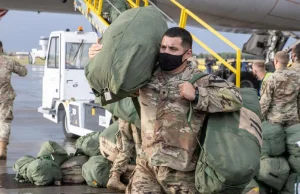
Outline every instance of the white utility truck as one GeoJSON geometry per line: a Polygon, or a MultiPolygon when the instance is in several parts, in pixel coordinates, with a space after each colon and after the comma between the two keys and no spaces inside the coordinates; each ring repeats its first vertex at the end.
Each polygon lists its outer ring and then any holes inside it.
{"type": "Polygon", "coordinates": [[[79,28],[78,31],[73,32],[69,31],[55,31],[50,34],[48,47],[46,56],[43,83],[42,106],[38,108],[38,112],[43,113],[44,117],[56,123],[62,122],[62,125],[64,133],[67,138],[73,138],[85,135],[91,132],[103,130],[110,125],[112,116],[111,113],[94,103],[94,95],[88,83],[84,74],[84,67],[89,62],[88,51],[90,46],[97,41],[97,34],[94,32],[83,32],[82,28],[79,28]]]}

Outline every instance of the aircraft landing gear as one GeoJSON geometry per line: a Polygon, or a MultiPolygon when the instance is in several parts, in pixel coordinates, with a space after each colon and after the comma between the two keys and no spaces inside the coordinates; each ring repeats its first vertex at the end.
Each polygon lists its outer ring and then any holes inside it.
{"type": "Polygon", "coordinates": [[[275,30],[270,30],[264,33],[256,34],[252,35],[248,41],[244,44],[242,52],[250,54],[255,55],[261,58],[264,58],[265,60],[266,67],[268,71],[274,71],[273,61],[276,53],[277,52],[282,50],[288,40],[290,36],[287,32],[275,30]]]}

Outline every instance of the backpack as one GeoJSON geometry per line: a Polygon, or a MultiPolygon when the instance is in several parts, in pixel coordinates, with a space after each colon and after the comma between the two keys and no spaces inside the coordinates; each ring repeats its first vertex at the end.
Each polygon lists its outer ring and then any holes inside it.
{"type": "MultiPolygon", "coordinates": [[[[200,193],[212,193],[235,194],[240,194],[259,171],[261,146],[262,142],[260,114],[259,107],[260,107],[256,91],[254,89],[242,88],[240,92],[243,98],[243,107],[238,111],[226,113],[212,113],[208,115],[206,129],[203,129],[201,133],[202,138],[200,143],[201,151],[197,164],[195,174],[195,186],[200,193]]],[[[192,83],[206,75],[200,74],[195,76],[189,81],[192,83]]],[[[188,121],[190,122],[192,111],[191,108],[188,115],[188,121]]]]}

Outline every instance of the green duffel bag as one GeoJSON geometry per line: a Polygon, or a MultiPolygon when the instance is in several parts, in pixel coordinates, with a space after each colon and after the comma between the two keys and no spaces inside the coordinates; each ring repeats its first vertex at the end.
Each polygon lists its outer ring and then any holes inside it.
{"type": "Polygon", "coordinates": [[[74,166],[69,168],[63,169],[62,170],[62,174],[63,176],[70,175],[82,175],[82,166],[74,166]]]}
{"type": "Polygon", "coordinates": [[[281,190],[287,180],[289,175],[290,169],[289,165],[285,158],[281,157],[273,157],[275,158],[267,157],[266,156],[261,158],[260,167],[260,169],[256,179],[271,187],[279,191],[281,190]]]}
{"type": "Polygon", "coordinates": [[[157,9],[152,6],[143,7],[130,9],[120,14],[118,18],[111,24],[105,32],[101,41],[103,47],[99,53],[93,58],[85,68],[85,75],[95,95],[101,98],[101,103],[103,106],[110,103],[118,101],[123,98],[127,97],[131,94],[135,92],[149,81],[152,76],[153,69],[156,64],[161,41],[164,34],[168,28],[167,24],[162,15],[157,9]]]}
{"type": "Polygon", "coordinates": [[[246,88],[248,89],[242,88],[240,91],[242,96],[243,102],[243,107],[253,112],[258,116],[261,118],[261,110],[258,96],[257,95],[257,91],[253,88],[246,88]]]}
{"type": "Polygon", "coordinates": [[[52,160],[59,166],[64,162],[69,159],[69,156],[67,152],[62,146],[57,143],[53,141],[48,141],[43,144],[37,157],[40,158],[48,159],[52,160]]]}
{"type": "Polygon", "coordinates": [[[66,161],[61,165],[62,172],[63,178],[62,176],[62,181],[65,183],[72,183],[76,184],[80,183],[84,183],[85,181],[82,175],[82,166],[87,162],[89,158],[88,157],[84,155],[79,155],[81,156],[75,156],[66,161]]]}
{"type": "Polygon", "coordinates": [[[27,170],[27,176],[29,181],[34,184],[38,186],[42,186],[49,185],[53,184],[56,181],[61,181],[62,177],[62,173],[60,168],[57,164],[57,163],[51,160],[39,158],[37,158],[28,165],[27,170]]]}
{"type": "Polygon", "coordinates": [[[22,157],[18,160],[17,160],[13,167],[13,169],[16,173],[16,175],[14,179],[19,182],[23,183],[24,182],[29,182],[28,178],[27,177],[27,168],[30,163],[34,160],[35,160],[35,158],[27,155],[22,157]]]}
{"type": "Polygon", "coordinates": [[[123,12],[131,8],[127,2],[128,1],[120,0],[110,0],[110,2],[115,6],[113,7],[112,8],[111,4],[106,1],[103,2],[103,6],[102,11],[103,11],[102,16],[106,19],[111,23],[115,21],[120,14],[119,11],[122,13],[123,12]],[[105,17],[108,14],[109,19],[105,17]],[[115,7],[118,9],[117,11],[114,7],[115,7]]]}
{"type": "Polygon", "coordinates": [[[117,149],[116,134],[117,134],[119,129],[119,125],[118,122],[114,122],[114,123],[104,130],[99,136],[100,151],[101,155],[105,157],[107,159],[113,162],[118,154],[119,154],[118,147],[117,149]]]}
{"type": "MultiPolygon", "coordinates": [[[[131,97],[128,97],[116,102],[102,106],[103,108],[107,110],[113,115],[121,119],[130,123],[134,124],[136,127],[141,128],[141,121],[134,106],[133,102],[131,97]]],[[[97,97],[95,102],[100,104],[101,105],[99,98],[98,99],[97,97]]]]}
{"type": "Polygon", "coordinates": [[[88,162],[86,162],[83,166],[82,170],[82,174],[85,180],[89,186],[94,187],[106,187],[109,177],[110,170],[111,166],[110,162],[105,158],[102,156],[93,156],[89,158],[88,162]]]}
{"type": "MultiPolygon", "coordinates": [[[[226,194],[240,194],[254,177],[258,173],[260,161],[260,152],[262,143],[261,130],[261,125],[260,116],[246,108],[246,105],[251,106],[252,103],[255,106],[259,106],[259,103],[254,103],[251,101],[259,101],[254,90],[245,89],[240,89],[243,99],[243,107],[238,111],[227,113],[217,113],[209,114],[206,130],[204,129],[201,135],[204,137],[204,142],[202,145],[202,151],[198,160],[196,168],[195,181],[195,185],[198,191],[203,194],[219,193],[226,194]],[[244,97],[243,94],[253,92],[253,98],[244,97]]],[[[254,109],[258,110],[260,108],[256,107],[254,109]]]]}
{"type": "Polygon", "coordinates": [[[288,179],[285,184],[280,193],[281,194],[299,194],[300,192],[300,176],[296,173],[291,173],[288,178],[288,179]]]}
{"type": "Polygon", "coordinates": [[[88,156],[96,156],[100,154],[99,147],[99,135],[101,134],[100,130],[99,132],[92,132],[86,135],[81,137],[78,139],[77,140],[75,144],[76,149],[79,149],[75,152],[79,153],[81,152],[84,154],[88,156]]]}
{"type": "Polygon", "coordinates": [[[300,157],[295,157],[297,156],[290,155],[288,159],[288,162],[290,166],[292,172],[295,172],[300,174],[300,157]]]}
{"type": "Polygon", "coordinates": [[[122,13],[123,12],[129,9],[130,9],[130,7],[127,2],[128,1],[120,0],[112,0],[111,3],[119,10],[114,9],[111,5],[109,10],[111,21],[112,22],[113,22],[117,19],[120,14],[119,11],[122,13]]]}
{"type": "Polygon", "coordinates": [[[64,162],[61,166],[62,170],[63,169],[71,168],[75,166],[81,166],[88,161],[89,158],[87,156],[83,155],[78,155],[80,156],[75,156],[64,162]]]}
{"type": "Polygon", "coordinates": [[[261,156],[268,156],[272,157],[274,156],[278,156],[282,155],[285,151],[285,134],[282,127],[281,126],[276,124],[272,124],[267,121],[264,121],[262,124],[263,138],[263,144],[261,156]]]}
{"type": "Polygon", "coordinates": [[[63,183],[74,184],[80,184],[85,182],[85,180],[82,175],[83,174],[78,174],[74,175],[63,175],[62,180],[63,183]]]}
{"type": "Polygon", "coordinates": [[[287,150],[289,154],[295,156],[300,157],[300,124],[295,124],[297,125],[294,125],[284,129],[284,130],[286,134],[286,144],[287,150]]]}

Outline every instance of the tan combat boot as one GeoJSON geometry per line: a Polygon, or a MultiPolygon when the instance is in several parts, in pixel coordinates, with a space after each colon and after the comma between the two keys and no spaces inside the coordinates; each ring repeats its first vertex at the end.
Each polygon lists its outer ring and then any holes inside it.
{"type": "Polygon", "coordinates": [[[108,179],[107,188],[111,190],[116,190],[121,192],[125,192],[126,187],[120,180],[120,174],[116,172],[113,172],[109,180],[108,179]]]}
{"type": "Polygon", "coordinates": [[[7,142],[1,141],[0,142],[0,160],[6,160],[7,156],[7,142]]]}

